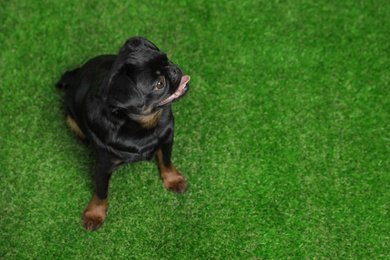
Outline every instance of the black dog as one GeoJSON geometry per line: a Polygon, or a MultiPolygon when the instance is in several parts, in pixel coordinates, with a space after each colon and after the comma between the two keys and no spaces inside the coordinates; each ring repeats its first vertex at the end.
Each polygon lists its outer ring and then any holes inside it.
{"type": "Polygon", "coordinates": [[[128,39],[117,55],[104,55],[93,58],[80,68],[65,73],[56,86],[65,91],[65,107],[69,126],[76,132],[80,139],[87,139],[96,151],[96,191],[91,201],[83,213],[82,225],[88,230],[95,230],[100,227],[106,216],[109,181],[112,174],[123,163],[149,160],[156,154],[164,187],[176,193],[183,193],[186,189],[186,182],[184,177],[174,166],[171,161],[171,157],[174,135],[174,119],[171,108],[171,103],[183,97],[188,90],[190,77],[183,74],[180,68],[169,60],[164,52],[160,51],[156,46],[145,38],[135,37],[128,39]]]}

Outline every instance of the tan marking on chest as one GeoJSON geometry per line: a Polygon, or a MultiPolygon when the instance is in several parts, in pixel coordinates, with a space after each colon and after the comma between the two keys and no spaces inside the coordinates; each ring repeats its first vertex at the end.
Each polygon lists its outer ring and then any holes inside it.
{"type": "Polygon", "coordinates": [[[160,118],[161,114],[161,110],[159,110],[153,113],[152,114],[139,116],[138,121],[139,119],[139,123],[145,128],[149,128],[148,129],[156,127],[157,124],[160,118]]]}

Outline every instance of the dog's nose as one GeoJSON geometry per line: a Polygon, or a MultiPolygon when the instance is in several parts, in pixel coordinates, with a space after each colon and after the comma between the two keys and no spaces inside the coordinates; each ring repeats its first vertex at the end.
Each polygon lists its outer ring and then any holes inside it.
{"type": "Polygon", "coordinates": [[[183,73],[180,68],[172,63],[172,65],[171,63],[168,67],[167,65],[167,69],[170,75],[177,77],[177,76],[181,76],[183,73]]]}

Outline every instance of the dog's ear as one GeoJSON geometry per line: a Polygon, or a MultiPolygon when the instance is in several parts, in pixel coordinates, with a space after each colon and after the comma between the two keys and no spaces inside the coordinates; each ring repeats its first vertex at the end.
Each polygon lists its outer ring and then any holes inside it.
{"type": "Polygon", "coordinates": [[[136,52],[142,49],[143,51],[146,47],[147,48],[154,50],[159,51],[159,50],[153,43],[146,39],[142,37],[131,37],[133,38],[129,38],[120,50],[120,53],[128,54],[132,52],[136,52]]]}
{"type": "Polygon", "coordinates": [[[121,68],[121,71],[113,79],[109,87],[107,101],[108,99],[108,104],[113,111],[121,110],[125,110],[130,112],[134,109],[142,107],[144,104],[144,98],[141,91],[137,88],[135,83],[128,77],[125,70],[121,68]]]}
{"type": "Polygon", "coordinates": [[[120,49],[117,57],[112,67],[111,71],[110,76],[105,79],[105,85],[111,85],[114,80],[126,64],[135,64],[140,61],[142,61],[142,55],[138,54],[142,50],[149,49],[159,51],[159,49],[151,42],[144,38],[140,37],[133,37],[128,39],[124,45],[120,49]]]}
{"type": "Polygon", "coordinates": [[[159,51],[159,49],[150,41],[142,37],[132,37],[126,41],[119,51],[119,53],[111,69],[111,72],[105,80],[104,85],[107,86],[108,91],[107,96],[109,105],[115,110],[119,109],[131,112],[131,110],[142,107],[144,104],[144,97],[141,91],[136,86],[136,85],[128,75],[133,66],[137,66],[138,63],[146,61],[149,55],[144,54],[150,51],[159,51]]]}

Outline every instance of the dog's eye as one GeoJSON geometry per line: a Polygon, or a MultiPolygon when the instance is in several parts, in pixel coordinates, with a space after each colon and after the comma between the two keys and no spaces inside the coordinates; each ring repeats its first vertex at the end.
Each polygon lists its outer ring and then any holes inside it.
{"type": "Polygon", "coordinates": [[[156,89],[162,89],[164,88],[166,84],[165,77],[161,76],[161,78],[160,76],[156,84],[156,89]]]}

